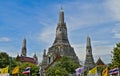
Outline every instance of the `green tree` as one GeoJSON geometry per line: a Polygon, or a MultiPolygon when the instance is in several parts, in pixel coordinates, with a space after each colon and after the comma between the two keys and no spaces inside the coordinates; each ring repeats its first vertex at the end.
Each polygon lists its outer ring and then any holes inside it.
{"type": "Polygon", "coordinates": [[[17,66],[18,64],[19,66],[19,62],[15,59],[17,58],[12,58],[11,61],[11,67],[13,68],[17,66]]]}
{"type": "Polygon", "coordinates": [[[113,55],[113,57],[112,62],[114,66],[118,66],[120,69],[120,42],[116,44],[116,48],[115,46],[112,53],[113,55]]]}
{"type": "Polygon", "coordinates": [[[75,73],[75,69],[79,67],[79,64],[75,63],[71,58],[64,56],[57,62],[57,63],[54,67],[50,67],[46,72],[46,76],[69,76],[69,74],[71,74],[75,73]]]}
{"type": "Polygon", "coordinates": [[[46,76],[69,76],[69,73],[64,69],[60,67],[56,66],[52,67],[50,67],[46,72],[46,76]]]}
{"type": "Polygon", "coordinates": [[[108,66],[108,69],[114,68],[114,67],[113,63],[110,63],[106,66],[108,66]]]}
{"type": "Polygon", "coordinates": [[[31,76],[36,76],[36,75],[39,71],[39,67],[37,65],[30,63],[29,63],[25,62],[27,63],[22,63],[18,66],[20,66],[20,76],[25,76],[25,75],[21,73],[26,69],[24,68],[31,67],[30,70],[30,72],[31,76]]]}
{"type": "Polygon", "coordinates": [[[75,73],[75,69],[79,67],[80,65],[75,62],[70,58],[65,56],[63,56],[60,61],[56,66],[59,66],[65,69],[67,72],[73,74],[71,73],[75,73]]]}
{"type": "Polygon", "coordinates": [[[0,52],[0,68],[5,68],[8,64],[9,66],[9,55],[5,52],[0,52]]]}

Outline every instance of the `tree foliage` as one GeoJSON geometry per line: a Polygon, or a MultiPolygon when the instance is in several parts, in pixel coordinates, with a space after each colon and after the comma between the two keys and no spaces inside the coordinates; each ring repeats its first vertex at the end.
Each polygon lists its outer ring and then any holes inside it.
{"type": "Polygon", "coordinates": [[[21,73],[26,69],[24,68],[31,67],[30,70],[30,72],[31,76],[35,76],[39,71],[39,67],[37,65],[30,63],[26,63],[28,62],[20,64],[19,63],[20,71],[20,76],[27,76],[21,73]]]}
{"type": "Polygon", "coordinates": [[[63,68],[65,68],[65,69],[67,72],[73,74],[71,73],[75,73],[75,69],[79,67],[79,64],[75,63],[71,58],[64,56],[63,56],[60,61],[56,66],[58,66],[59,68],[59,66],[63,68]]]}
{"type": "Polygon", "coordinates": [[[57,63],[54,67],[50,67],[46,72],[46,76],[57,76],[55,75],[60,76],[69,76],[69,74],[71,74],[75,73],[75,69],[79,67],[79,64],[75,63],[71,58],[64,56],[57,62],[57,63]]]}
{"type": "Polygon", "coordinates": [[[114,66],[116,66],[120,67],[120,42],[116,44],[116,48],[115,46],[112,53],[113,54],[113,58],[112,62],[114,66]]]}
{"type": "Polygon", "coordinates": [[[69,76],[69,73],[64,69],[60,67],[56,66],[54,67],[50,67],[46,72],[46,76],[69,76]]]}
{"type": "Polygon", "coordinates": [[[0,52],[0,68],[5,68],[8,64],[9,66],[9,55],[8,54],[4,52],[0,52]]]}

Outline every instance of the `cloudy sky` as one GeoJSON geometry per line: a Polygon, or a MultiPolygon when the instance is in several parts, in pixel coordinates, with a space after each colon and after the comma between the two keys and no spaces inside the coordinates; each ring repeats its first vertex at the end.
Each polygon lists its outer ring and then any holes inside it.
{"type": "Polygon", "coordinates": [[[74,47],[76,53],[80,60],[83,61],[85,60],[86,44],[86,39],[87,35],[89,35],[91,39],[93,55],[96,62],[99,56],[106,63],[110,63],[112,57],[111,56],[111,52],[115,46],[116,43],[120,41],[120,0],[0,0],[0,52],[7,52],[10,56],[14,56],[15,57],[16,55],[21,53],[22,42],[24,37],[26,37],[27,41],[27,55],[31,57],[32,57],[35,52],[36,52],[39,58],[39,62],[41,62],[41,59],[43,52],[44,49],[48,49],[52,44],[54,41],[55,37],[55,33],[58,21],[59,12],[62,5],[65,15],[65,21],[67,25],[68,31],[68,35],[71,46],[74,47]]]}

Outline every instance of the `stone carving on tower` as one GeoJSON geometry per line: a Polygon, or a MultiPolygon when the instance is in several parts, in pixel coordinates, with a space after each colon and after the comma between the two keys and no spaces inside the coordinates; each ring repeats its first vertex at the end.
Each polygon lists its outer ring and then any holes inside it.
{"type": "MultiPolygon", "coordinates": [[[[61,8],[59,15],[59,21],[57,25],[56,32],[56,36],[52,46],[49,48],[47,53],[46,55],[46,51],[44,51],[43,58],[41,66],[44,64],[45,65],[47,66],[45,67],[49,66],[52,62],[54,62],[55,59],[63,56],[67,56],[74,60],[75,62],[79,63],[79,61],[78,57],[77,57],[73,47],[71,47],[71,46],[68,39],[67,30],[66,23],[64,21],[64,12],[61,8]]],[[[41,69],[43,69],[42,66],[41,69]]]]}
{"type": "Polygon", "coordinates": [[[22,49],[21,56],[27,56],[26,53],[27,55],[26,43],[26,38],[24,38],[22,46],[22,49]]]}
{"type": "Polygon", "coordinates": [[[86,69],[87,70],[88,70],[92,69],[95,65],[94,58],[93,60],[92,50],[90,38],[91,37],[87,36],[87,40],[86,51],[86,57],[84,65],[86,69]]]}

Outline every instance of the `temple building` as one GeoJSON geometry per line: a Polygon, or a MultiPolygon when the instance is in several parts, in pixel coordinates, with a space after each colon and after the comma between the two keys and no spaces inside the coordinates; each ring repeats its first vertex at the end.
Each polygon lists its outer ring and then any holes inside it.
{"type": "Polygon", "coordinates": [[[63,56],[67,56],[74,60],[76,63],[79,63],[79,61],[78,57],[77,57],[73,47],[71,47],[71,46],[68,39],[67,28],[66,24],[64,20],[64,12],[61,8],[59,15],[59,21],[57,25],[56,32],[56,36],[54,41],[51,47],[49,48],[47,54],[45,49],[44,51],[43,56],[43,57],[41,65],[41,71],[43,71],[44,72],[46,68],[48,68],[50,66],[54,66],[54,65],[56,61],[57,60],[61,57],[63,56]]]}
{"type": "Polygon", "coordinates": [[[87,70],[88,70],[92,69],[95,65],[94,58],[93,60],[92,50],[91,41],[89,36],[87,36],[87,41],[86,45],[87,43],[86,48],[86,57],[84,65],[86,69],[87,70]]]}
{"type": "Polygon", "coordinates": [[[26,38],[24,38],[23,41],[21,52],[21,53],[20,57],[18,54],[17,59],[17,60],[21,62],[21,63],[28,62],[34,64],[38,64],[38,57],[36,56],[36,52],[33,57],[28,57],[27,54],[26,42],[26,38]]]}
{"type": "Polygon", "coordinates": [[[96,63],[97,66],[105,66],[104,62],[102,61],[100,57],[99,58],[96,63]]]}

